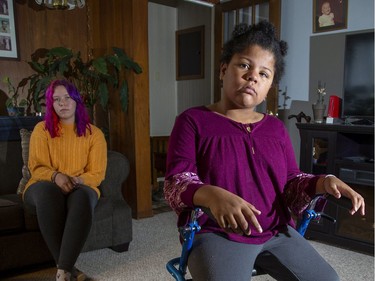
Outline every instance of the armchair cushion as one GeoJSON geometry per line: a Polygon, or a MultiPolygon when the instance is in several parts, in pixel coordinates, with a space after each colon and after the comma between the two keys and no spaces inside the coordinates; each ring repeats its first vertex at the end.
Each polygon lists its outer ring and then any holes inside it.
{"type": "Polygon", "coordinates": [[[123,198],[121,187],[123,183],[128,176],[129,172],[129,160],[121,153],[109,150],[107,158],[107,166],[105,179],[101,184],[99,188],[101,192],[101,197],[95,209],[95,219],[90,231],[89,236],[83,248],[83,252],[101,248],[108,247],[110,240],[112,245],[111,248],[122,247],[127,244],[132,240],[132,215],[131,208],[123,198]]]}
{"type": "Polygon", "coordinates": [[[22,172],[22,177],[19,183],[17,190],[17,194],[22,194],[25,187],[27,183],[31,176],[30,172],[28,168],[29,148],[30,139],[31,135],[32,132],[26,129],[20,129],[21,142],[22,156],[23,163],[22,172]]]}
{"type": "Polygon", "coordinates": [[[4,234],[12,232],[17,230],[18,231],[23,228],[24,224],[23,210],[22,206],[11,200],[0,198],[0,234],[4,234]]]}
{"type": "Polygon", "coordinates": [[[99,188],[102,196],[110,198],[113,200],[117,200],[123,198],[122,191],[122,184],[129,175],[130,167],[129,160],[120,153],[113,151],[109,150],[107,158],[107,166],[105,178],[101,184],[99,188]]]}

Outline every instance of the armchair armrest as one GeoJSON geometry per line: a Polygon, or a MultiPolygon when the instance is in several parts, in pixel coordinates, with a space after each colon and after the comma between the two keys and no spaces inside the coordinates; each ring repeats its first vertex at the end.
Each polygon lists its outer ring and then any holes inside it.
{"type": "Polygon", "coordinates": [[[104,197],[110,198],[112,200],[116,200],[123,199],[122,190],[122,184],[127,178],[129,174],[130,167],[128,159],[122,154],[118,152],[109,150],[107,157],[107,166],[105,178],[99,187],[102,195],[104,197]]]}

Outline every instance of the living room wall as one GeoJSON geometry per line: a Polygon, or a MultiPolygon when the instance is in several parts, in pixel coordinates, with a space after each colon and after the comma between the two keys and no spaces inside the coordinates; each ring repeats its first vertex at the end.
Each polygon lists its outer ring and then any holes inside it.
{"type": "MultiPolygon", "coordinates": [[[[87,58],[88,48],[88,42],[87,7],[70,11],[53,11],[42,8],[33,1],[14,1],[14,6],[16,31],[18,43],[18,60],[12,60],[0,58],[0,80],[1,82],[3,76],[9,76],[13,84],[17,84],[23,78],[33,73],[30,67],[26,62],[31,60],[31,54],[39,48],[51,48],[57,46],[62,46],[70,48],[75,51],[80,51],[83,58],[87,58]]],[[[0,115],[7,115],[4,102],[6,98],[5,94],[0,95],[0,115]]],[[[7,91],[6,85],[0,82],[0,90],[7,91]]]]}
{"type": "MultiPolygon", "coordinates": [[[[287,87],[287,94],[292,98],[287,103],[287,108],[291,108],[291,101],[293,101],[293,105],[291,109],[293,114],[297,114],[302,110],[311,116],[312,112],[309,96],[314,94],[310,87],[310,38],[315,37],[326,36],[332,34],[342,33],[367,29],[374,28],[374,4],[373,0],[363,0],[360,5],[354,1],[348,1],[348,25],[346,29],[320,33],[313,33],[312,18],[313,5],[312,1],[282,1],[281,32],[281,38],[289,43],[289,50],[286,59],[286,70],[285,75],[280,84],[280,89],[283,90],[287,87]]],[[[180,97],[180,101],[199,92],[190,81],[183,81],[178,88],[175,79],[175,69],[170,69],[168,74],[171,84],[166,84],[168,91],[175,92],[164,100],[155,98],[166,94],[157,95],[153,95],[153,88],[150,86],[151,135],[168,135],[171,129],[176,114],[185,107],[192,104],[178,102],[176,96],[180,97]],[[153,111],[156,103],[165,103],[164,107],[159,107],[153,111]],[[154,104],[153,99],[157,100],[154,104]],[[179,90],[184,91],[183,94],[179,90]],[[168,117],[164,116],[168,113],[168,117]]],[[[299,134],[295,124],[295,119],[293,119],[286,124],[292,139],[293,144],[296,154],[297,161],[299,161],[299,147],[300,143],[299,134]]],[[[157,58],[161,61],[170,61],[169,65],[175,67],[174,53],[165,57],[157,58]]],[[[164,33],[164,28],[159,28],[159,34],[164,33]]],[[[169,7],[175,13],[178,9],[169,7]]],[[[183,14],[179,12],[176,21],[183,14]]],[[[169,48],[173,48],[168,43],[164,43],[169,48]]],[[[279,104],[282,105],[283,101],[279,98],[279,104]]],[[[174,40],[172,37],[170,42],[174,45],[174,40]]],[[[162,6],[154,4],[157,9],[162,6]]],[[[196,9],[201,5],[194,5],[196,9]]],[[[175,15],[166,15],[167,18],[175,15]]],[[[152,78],[150,75],[150,83],[152,83],[152,78]]],[[[323,82],[326,77],[321,77],[323,82]]],[[[208,101],[200,101],[203,104],[208,101]]],[[[152,41],[149,46],[153,46],[152,41]]],[[[192,17],[187,14],[186,17],[192,17]]]]}
{"type": "MultiPolygon", "coordinates": [[[[326,36],[369,29],[374,28],[374,0],[362,0],[359,6],[358,1],[348,1],[348,21],[347,28],[345,29],[321,33],[313,33],[313,22],[312,17],[313,5],[313,1],[282,1],[282,13],[281,38],[289,43],[289,47],[288,54],[286,58],[286,68],[285,75],[280,84],[280,89],[283,90],[287,87],[287,93],[291,98],[287,103],[290,110],[288,114],[297,114],[301,111],[312,117],[311,103],[315,102],[316,95],[316,87],[311,86],[310,83],[314,84],[315,82],[310,82],[310,50],[310,42],[313,38],[315,42],[318,39],[314,37],[326,37],[326,36]],[[313,99],[308,98],[313,97],[313,99]]],[[[290,134],[295,152],[297,161],[299,164],[300,144],[300,138],[299,133],[295,125],[296,119],[286,120],[286,125],[290,134]]],[[[329,88],[327,94],[340,94],[338,88],[329,88]]],[[[330,78],[322,75],[321,80],[328,82],[330,78]]],[[[322,52],[331,47],[327,46],[321,49],[322,52]]],[[[342,73],[343,69],[338,69],[338,73],[342,73]]],[[[343,64],[338,64],[337,67],[342,67],[343,64]]],[[[284,103],[279,98],[279,104],[284,103]]]]}
{"type": "Polygon", "coordinates": [[[211,27],[212,23],[212,15],[213,9],[206,6],[193,4],[185,1],[180,1],[178,8],[178,14],[177,18],[178,22],[177,26],[177,30],[183,30],[189,28],[200,26],[204,26],[204,36],[205,34],[204,43],[204,77],[200,79],[184,80],[179,80],[177,83],[177,112],[178,114],[190,107],[209,104],[213,95],[211,92],[212,70],[213,69],[212,64],[213,46],[211,42],[213,36],[213,32],[211,27]]]}
{"type": "Polygon", "coordinates": [[[149,72],[150,94],[150,136],[165,136],[169,135],[173,126],[174,120],[177,113],[177,85],[175,77],[176,62],[175,39],[175,31],[177,28],[177,9],[178,8],[149,2],[148,6],[149,12],[148,24],[149,48],[149,72]]]}
{"type": "Polygon", "coordinates": [[[174,2],[173,6],[162,5],[149,1],[149,59],[150,73],[149,77],[150,85],[150,136],[168,136],[172,129],[176,115],[180,113],[184,110],[193,106],[201,105],[210,103],[212,98],[212,57],[213,53],[211,49],[213,37],[211,18],[212,8],[179,0],[174,2]],[[184,80],[176,80],[176,54],[175,31],[200,26],[205,26],[205,41],[204,60],[205,70],[204,77],[200,79],[184,80]]]}
{"type": "MultiPolygon", "coordinates": [[[[83,58],[87,57],[88,52],[92,47],[94,56],[103,54],[110,51],[113,46],[123,48],[128,55],[141,65],[143,70],[142,74],[136,76],[129,72],[127,77],[130,90],[128,112],[124,114],[121,110],[118,94],[111,90],[110,97],[111,103],[108,112],[110,124],[110,137],[109,148],[122,153],[127,156],[130,162],[131,171],[128,179],[123,186],[124,196],[132,208],[134,217],[139,218],[152,216],[152,210],[150,186],[151,181],[149,123],[149,103],[148,58],[147,50],[148,46],[147,30],[148,0],[88,0],[85,8],[68,11],[53,11],[42,8],[36,4],[34,0],[14,0],[16,15],[16,23],[19,27],[18,32],[20,57],[18,61],[12,61],[0,59],[0,76],[8,75],[16,85],[21,78],[30,75],[30,68],[25,61],[30,59],[30,55],[38,48],[50,48],[56,46],[64,46],[81,52],[83,58]]],[[[0,109],[5,103],[0,100],[0,109]]],[[[0,87],[4,90],[4,85],[0,83],[0,87]]],[[[4,93],[1,97],[5,100],[6,96],[4,93]]]]}
{"type": "Polygon", "coordinates": [[[374,0],[362,0],[359,5],[358,1],[348,1],[348,21],[347,28],[345,29],[321,33],[313,33],[312,18],[313,5],[312,1],[282,1],[282,15],[281,38],[289,43],[289,47],[288,54],[286,58],[286,70],[285,75],[280,84],[280,88],[284,90],[286,85],[288,89],[288,94],[292,100],[298,100],[309,101],[309,95],[310,37],[323,36],[331,34],[355,31],[374,28],[374,0]]]}

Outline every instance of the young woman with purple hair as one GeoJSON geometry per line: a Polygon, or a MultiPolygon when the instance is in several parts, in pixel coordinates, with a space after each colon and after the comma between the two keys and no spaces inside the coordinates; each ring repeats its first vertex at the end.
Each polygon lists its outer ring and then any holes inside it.
{"type": "Polygon", "coordinates": [[[55,80],[49,86],[46,92],[46,111],[44,120],[36,125],[31,135],[28,167],[31,173],[31,177],[26,186],[23,195],[25,203],[36,211],[39,226],[44,239],[56,263],[57,269],[56,280],[83,280],[84,274],[75,268],[76,261],[85,243],[93,221],[94,209],[100,196],[99,186],[105,175],[107,160],[107,146],[105,138],[101,130],[95,126],[91,124],[83,102],[77,88],[71,83],[66,80],[55,80]]]}

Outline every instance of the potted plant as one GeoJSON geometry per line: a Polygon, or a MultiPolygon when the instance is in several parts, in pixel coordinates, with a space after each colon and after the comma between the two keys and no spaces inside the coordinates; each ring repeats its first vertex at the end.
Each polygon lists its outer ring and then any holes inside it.
{"type": "Polygon", "coordinates": [[[280,105],[277,107],[282,108],[278,110],[278,115],[279,119],[283,121],[285,123],[288,118],[288,117],[290,113],[290,109],[287,109],[287,100],[291,99],[289,98],[291,97],[287,95],[287,87],[285,87],[285,91],[284,89],[283,93],[281,89],[279,89],[279,92],[281,92],[281,95],[283,99],[283,103],[282,106],[280,105]]]}
{"type": "Polygon", "coordinates": [[[19,98],[19,86],[15,87],[8,76],[4,76],[2,82],[7,85],[8,91],[8,97],[5,102],[5,105],[7,109],[9,117],[10,116],[23,116],[25,113],[25,106],[27,106],[27,100],[25,99],[18,100],[19,98]]]}
{"type": "Polygon", "coordinates": [[[113,54],[108,54],[85,61],[81,58],[80,52],[76,52],[64,47],[56,47],[49,49],[39,49],[31,55],[32,60],[28,63],[35,73],[25,78],[20,82],[20,86],[25,87],[28,83],[28,98],[29,104],[33,106],[36,112],[41,112],[44,99],[45,91],[51,81],[57,78],[65,78],[74,83],[80,92],[87,107],[92,109],[95,104],[100,103],[105,110],[109,100],[109,93],[110,89],[118,90],[122,109],[125,113],[127,111],[129,90],[127,82],[124,75],[124,70],[130,70],[138,74],[142,72],[141,68],[138,64],[128,57],[122,49],[113,47],[113,54]]]}
{"type": "Polygon", "coordinates": [[[318,97],[317,102],[312,105],[314,120],[315,123],[323,123],[324,118],[324,114],[326,107],[326,106],[324,103],[324,98],[326,94],[326,86],[325,82],[323,86],[322,87],[320,80],[318,83],[318,87],[317,91],[318,97]]]}

